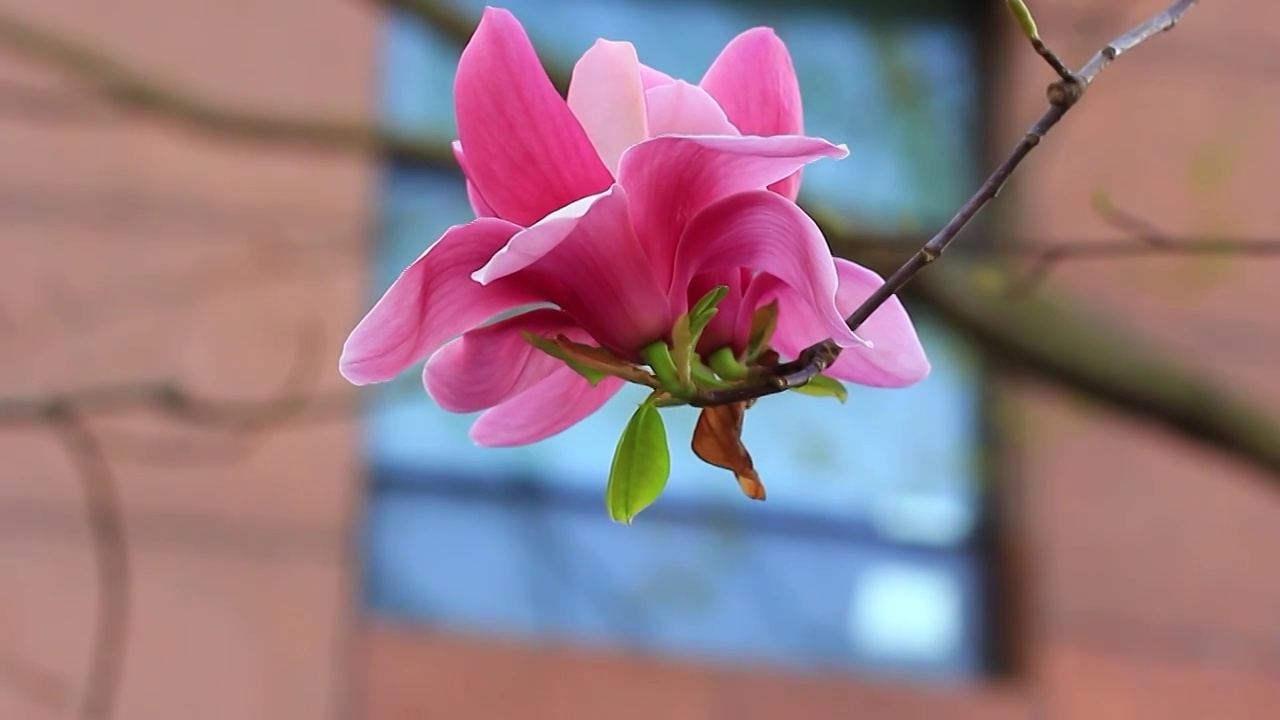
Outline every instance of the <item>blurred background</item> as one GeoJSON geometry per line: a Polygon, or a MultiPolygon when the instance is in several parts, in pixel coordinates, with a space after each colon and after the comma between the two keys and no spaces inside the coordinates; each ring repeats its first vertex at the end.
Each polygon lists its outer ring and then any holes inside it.
{"type": "MultiPolygon", "coordinates": [[[[423,0],[0,0],[0,718],[619,718],[1276,718],[1280,709],[1280,492],[1280,284],[1280,86],[1280,8],[1265,0],[1203,2],[1178,29],[1117,62],[1018,173],[1006,194],[905,296],[935,370],[909,391],[851,388],[847,404],[798,395],[765,399],[748,414],[745,438],[770,494],[765,504],[745,500],[729,474],[700,463],[687,448],[695,414],[666,412],[674,458],[669,490],[629,528],[608,521],[602,494],[616,438],[640,394],[626,391],[589,420],[536,446],[482,451],[466,437],[474,417],[437,410],[412,371],[391,384],[354,390],[335,371],[342,340],[397,274],[449,226],[472,218],[453,158],[452,73],[484,2],[423,0]]],[[[795,57],[809,133],[849,144],[849,159],[809,166],[800,202],[823,222],[837,251],[888,273],[951,216],[1042,111],[1050,74],[996,1],[507,0],[558,78],[597,37],[633,41],[643,62],[695,83],[730,38],[755,25],[774,26],[795,57]]],[[[1033,5],[1043,37],[1073,66],[1165,3],[1040,0],[1033,5]]]]}

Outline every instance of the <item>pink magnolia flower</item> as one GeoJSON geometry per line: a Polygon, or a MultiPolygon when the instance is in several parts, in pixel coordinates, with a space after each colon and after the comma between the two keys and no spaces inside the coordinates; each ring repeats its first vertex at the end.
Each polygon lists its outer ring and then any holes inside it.
{"type": "Polygon", "coordinates": [[[558,336],[606,349],[621,360],[640,363],[642,347],[670,339],[674,321],[709,290],[722,285],[729,290],[698,344],[700,354],[726,347],[743,352],[755,310],[777,300],[778,322],[771,346],[786,358],[828,336],[846,350],[826,375],[864,385],[901,388],[923,379],[930,369],[911,322],[897,298],[890,300],[854,335],[841,318],[883,282],[873,271],[832,256],[816,224],[794,203],[803,165],[822,158],[843,159],[848,149],[804,134],[798,83],[786,48],[770,29],[756,27],[731,40],[696,86],[641,65],[631,44],[600,40],[576,63],[566,100],[555,91],[520,23],[506,10],[489,8],[462,55],[456,76],[455,101],[460,140],[453,145],[477,219],[451,228],[403,273],[349,336],[339,365],[344,377],[356,384],[386,381],[425,358],[425,387],[440,407],[457,413],[484,410],[472,428],[472,439],[484,446],[524,445],[557,434],[594,412],[619,390],[624,381],[610,376],[594,386],[563,362],[534,348],[521,333],[558,336]]]}

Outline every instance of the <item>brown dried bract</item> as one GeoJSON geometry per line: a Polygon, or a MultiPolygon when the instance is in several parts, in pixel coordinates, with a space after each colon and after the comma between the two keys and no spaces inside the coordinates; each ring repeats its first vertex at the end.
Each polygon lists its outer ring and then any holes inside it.
{"type": "Polygon", "coordinates": [[[743,493],[751,499],[764,500],[766,495],[764,486],[754,468],[751,457],[741,440],[744,417],[748,403],[741,402],[726,405],[703,408],[693,434],[692,449],[697,456],[707,463],[732,471],[743,493]]]}

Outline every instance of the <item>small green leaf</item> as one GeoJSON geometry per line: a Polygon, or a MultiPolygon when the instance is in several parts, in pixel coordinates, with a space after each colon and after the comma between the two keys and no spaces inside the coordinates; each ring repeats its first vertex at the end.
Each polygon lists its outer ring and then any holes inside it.
{"type": "Polygon", "coordinates": [[[571,368],[586,378],[595,387],[604,377],[615,376],[631,382],[655,388],[660,384],[641,368],[617,358],[606,349],[573,342],[563,335],[557,335],[554,339],[541,337],[526,331],[521,334],[528,342],[544,352],[564,362],[571,368]]]}
{"type": "Polygon", "coordinates": [[[792,389],[793,391],[808,395],[819,397],[834,397],[842,403],[847,402],[848,392],[841,382],[825,375],[819,375],[806,384],[792,389]]]}
{"type": "Polygon", "coordinates": [[[600,381],[609,376],[610,373],[588,366],[572,358],[556,341],[526,331],[522,334],[528,342],[540,350],[563,361],[571,368],[587,379],[592,386],[596,386],[600,381]]]}
{"type": "Polygon", "coordinates": [[[689,311],[690,332],[695,345],[705,327],[716,314],[718,306],[727,294],[728,286],[721,285],[715,288],[702,297],[689,311]]]}
{"type": "Polygon", "coordinates": [[[647,401],[640,405],[624,429],[615,453],[606,492],[606,503],[611,520],[629,525],[633,518],[657,499],[665,488],[670,472],[670,459],[666,431],[658,410],[651,402],[647,401]]]}
{"type": "Polygon", "coordinates": [[[778,317],[778,302],[775,300],[757,309],[753,315],[749,338],[747,353],[747,362],[754,360],[767,348],[777,325],[778,317]]]}
{"type": "Polygon", "coordinates": [[[691,386],[691,368],[696,340],[692,332],[690,316],[686,313],[678,318],[672,330],[672,344],[671,349],[678,382],[681,387],[691,386]]]}
{"type": "Polygon", "coordinates": [[[1025,36],[1030,40],[1039,40],[1038,30],[1034,19],[1030,11],[1023,0],[1007,0],[1007,6],[1019,24],[1025,36]]]}

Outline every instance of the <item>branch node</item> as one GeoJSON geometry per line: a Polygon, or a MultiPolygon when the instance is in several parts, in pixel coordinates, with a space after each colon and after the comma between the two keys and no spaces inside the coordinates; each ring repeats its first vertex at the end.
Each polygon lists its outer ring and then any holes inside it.
{"type": "Polygon", "coordinates": [[[1057,108],[1069,109],[1080,101],[1087,86],[1084,80],[1075,74],[1070,74],[1063,79],[1051,83],[1046,90],[1046,95],[1049,103],[1057,108]]]}

